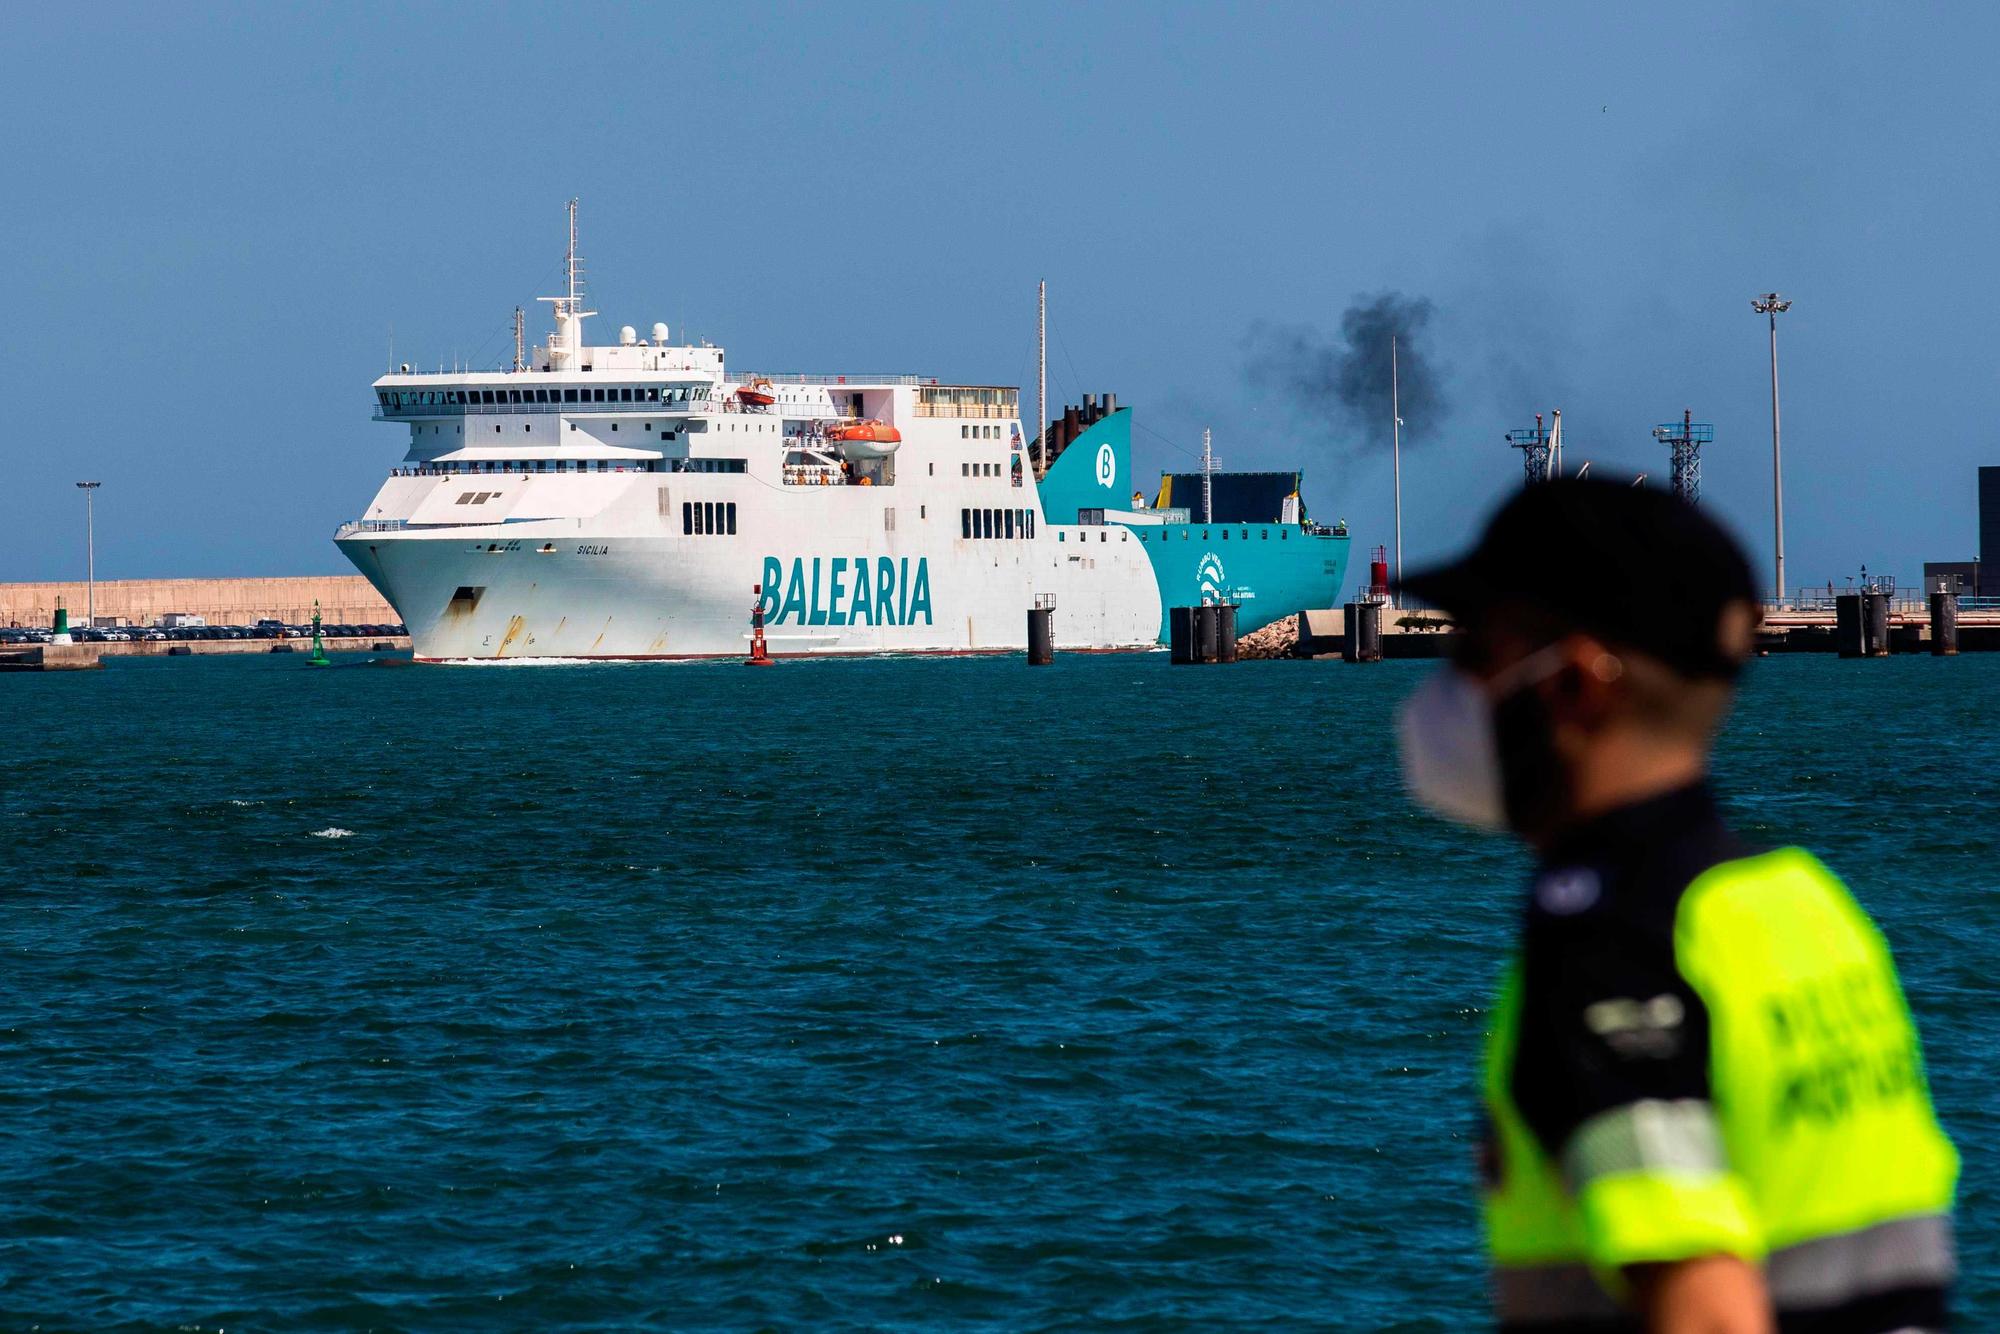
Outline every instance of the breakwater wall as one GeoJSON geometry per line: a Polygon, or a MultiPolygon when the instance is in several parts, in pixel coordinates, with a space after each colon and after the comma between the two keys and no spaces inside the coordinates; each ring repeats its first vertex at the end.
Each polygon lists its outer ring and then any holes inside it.
{"type": "MultiPolygon", "coordinates": [[[[124,624],[149,627],[171,612],[199,616],[214,625],[247,625],[268,617],[294,624],[309,622],[316,600],[327,623],[395,624],[401,619],[362,575],[98,580],[95,586],[95,615],[124,624]]],[[[0,626],[49,627],[59,598],[75,624],[82,626],[90,593],[84,581],[0,583],[0,626]]]]}

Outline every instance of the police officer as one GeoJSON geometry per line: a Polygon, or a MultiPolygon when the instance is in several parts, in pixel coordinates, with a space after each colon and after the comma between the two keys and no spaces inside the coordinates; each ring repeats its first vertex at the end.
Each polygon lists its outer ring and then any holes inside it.
{"type": "Polygon", "coordinates": [[[1949,1222],[1958,1164],[1930,1103],[1917,1036],[1883,937],[1837,877],[1801,847],[1753,848],[1726,826],[1706,780],[1708,754],[1758,619],[1749,569],[1733,540],[1697,510],[1658,490],[1562,479],[1524,490],[1498,513],[1468,555],[1406,581],[1406,589],[1453,614],[1464,632],[1457,660],[1414,692],[1399,721],[1406,778],[1417,801],[1456,821],[1515,832],[1538,854],[1515,957],[1492,1022],[1486,1076],[1486,1217],[1500,1327],[1507,1331],[1877,1332],[1942,1329],[1955,1262],[1949,1222]]]}

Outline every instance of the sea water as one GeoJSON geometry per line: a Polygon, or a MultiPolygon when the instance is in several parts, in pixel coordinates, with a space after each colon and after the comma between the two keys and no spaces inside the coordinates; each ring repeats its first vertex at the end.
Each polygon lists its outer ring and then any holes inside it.
{"type": "MultiPolygon", "coordinates": [[[[0,973],[0,1316],[8,1326],[281,1329],[555,1328],[1462,1329],[1484,1318],[1475,1181],[1475,1066],[1526,863],[1515,849],[1414,813],[1398,791],[1390,720],[1423,664],[1265,663],[1185,670],[1152,656],[980,660],[474,669],[306,665],[296,657],[114,661],[105,672],[1,679],[0,833],[8,862],[0,973]]],[[[1922,1025],[1937,1099],[1967,1162],[1960,1209],[1965,1327],[2000,1323],[1994,952],[2000,929],[1994,706],[2000,658],[1759,661],[1720,758],[1720,789],[1746,832],[1819,850],[1886,927],[1922,1025]]]]}

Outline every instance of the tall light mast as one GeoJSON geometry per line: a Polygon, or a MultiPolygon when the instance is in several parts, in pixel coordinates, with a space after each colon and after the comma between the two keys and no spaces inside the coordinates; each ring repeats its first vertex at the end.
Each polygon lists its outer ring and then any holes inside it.
{"type": "Polygon", "coordinates": [[[101,485],[101,481],[80,481],[75,484],[86,493],[87,525],[87,578],[88,582],[86,627],[95,629],[94,606],[94,493],[101,485]]]}
{"type": "Polygon", "coordinates": [[[1400,457],[1400,440],[1399,379],[1396,335],[1392,334],[1391,346],[1392,362],[1392,448],[1394,479],[1394,517],[1395,579],[1400,589],[1402,579],[1402,531],[1400,457]]]}
{"type": "Polygon", "coordinates": [[[514,342],[513,371],[518,373],[524,370],[525,363],[524,352],[524,309],[517,305],[514,310],[514,321],[513,326],[514,342]]]}
{"type": "Polygon", "coordinates": [[[1784,545],[1778,365],[1776,316],[1787,311],[1792,303],[1772,291],[1752,300],[1753,311],[1767,315],[1769,320],[1774,493],[1775,589],[1779,605],[1783,605],[1786,589],[1784,562],[1784,545]]]}

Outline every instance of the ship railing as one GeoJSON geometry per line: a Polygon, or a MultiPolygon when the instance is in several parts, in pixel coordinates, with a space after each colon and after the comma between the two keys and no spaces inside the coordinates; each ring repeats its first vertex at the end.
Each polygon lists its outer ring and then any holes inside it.
{"type": "Polygon", "coordinates": [[[740,385],[762,380],[777,385],[872,387],[887,385],[912,386],[939,384],[938,379],[906,374],[890,374],[874,375],[852,374],[837,375],[799,374],[731,373],[725,376],[725,384],[740,385]]]}
{"type": "Polygon", "coordinates": [[[856,419],[860,414],[850,405],[798,404],[748,405],[727,397],[699,398],[674,402],[489,404],[473,405],[442,404],[389,408],[373,403],[372,420],[397,422],[472,416],[645,414],[667,418],[723,413],[750,413],[771,416],[790,416],[805,419],[856,419]]]}
{"type": "Polygon", "coordinates": [[[335,535],[336,540],[361,532],[387,532],[407,529],[410,525],[408,520],[400,519],[365,519],[343,523],[337,527],[335,535]]]}
{"type": "Polygon", "coordinates": [[[914,406],[913,415],[922,418],[939,418],[985,420],[1010,420],[1018,416],[1018,406],[1002,404],[928,404],[920,402],[914,406]]]}
{"type": "Polygon", "coordinates": [[[434,404],[388,407],[375,400],[371,402],[373,420],[399,421],[449,417],[566,414],[570,415],[647,412],[667,416],[723,410],[716,405],[727,400],[704,398],[691,398],[672,402],[588,402],[480,404],[434,404]]]}
{"type": "Polygon", "coordinates": [[[852,484],[845,471],[832,465],[814,464],[783,464],[782,469],[783,480],[787,485],[804,486],[843,486],[852,484]]]}

